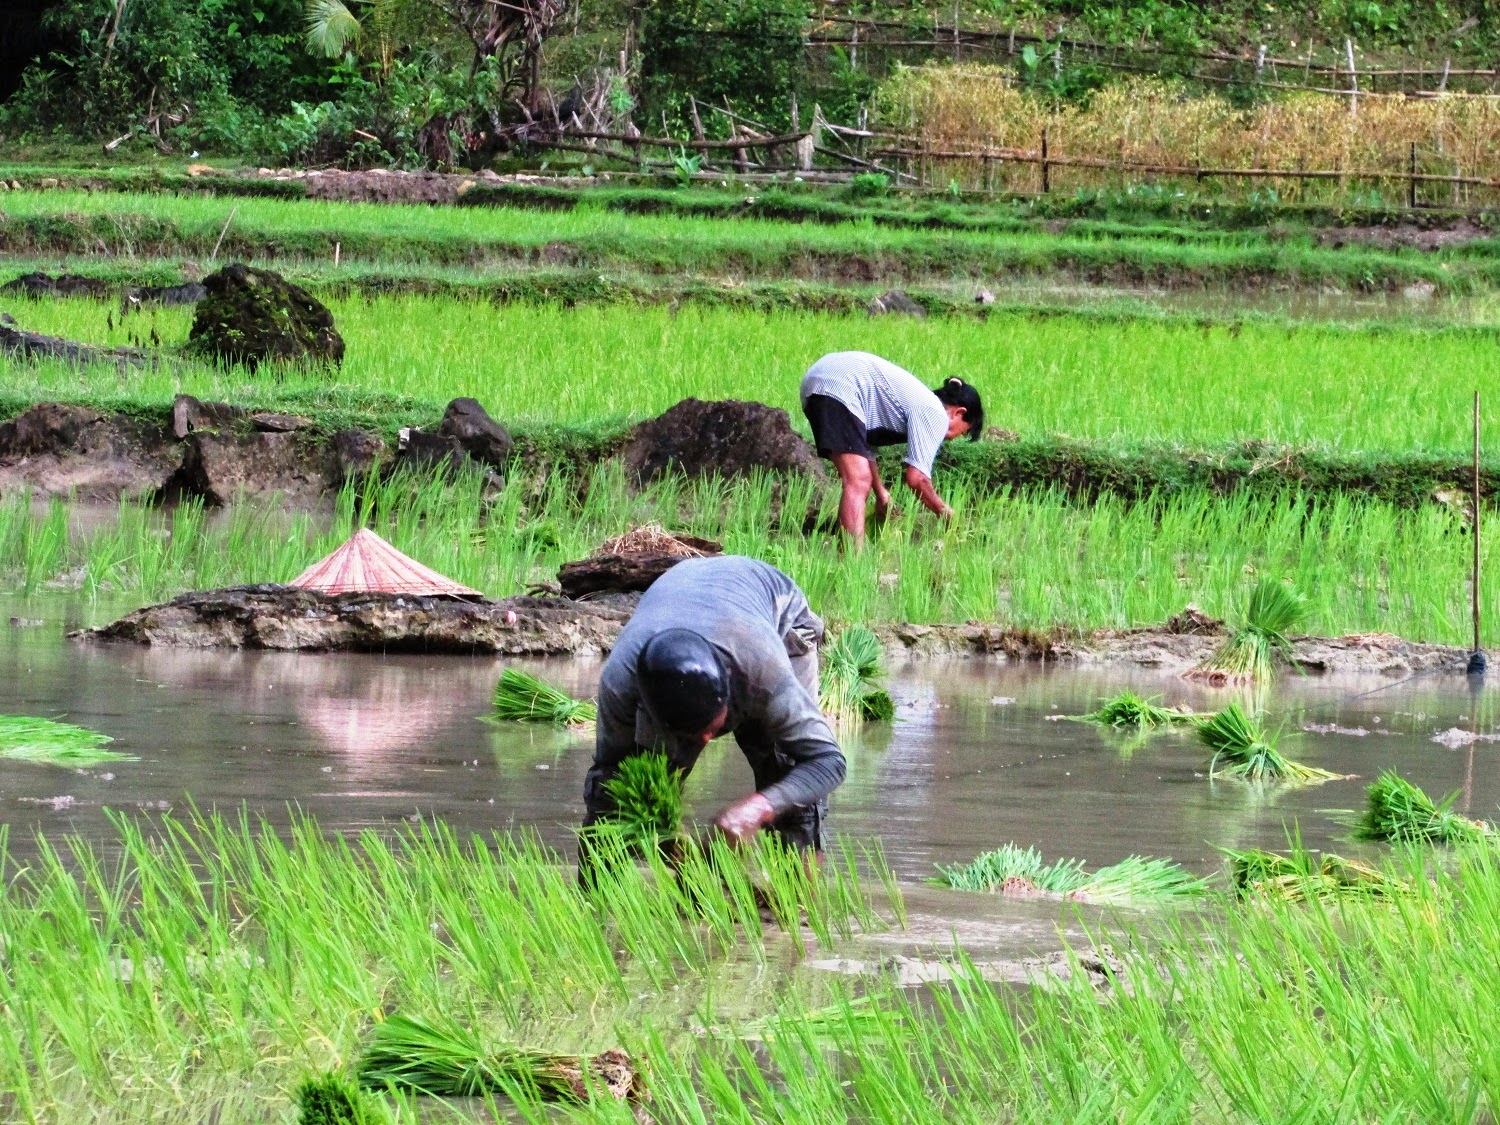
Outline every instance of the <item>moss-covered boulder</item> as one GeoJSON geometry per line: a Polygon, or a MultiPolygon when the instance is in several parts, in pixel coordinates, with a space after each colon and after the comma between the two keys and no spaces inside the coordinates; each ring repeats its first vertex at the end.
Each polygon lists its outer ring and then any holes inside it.
{"type": "Polygon", "coordinates": [[[344,343],[327,308],[303,289],[272,271],[235,263],[208,276],[203,283],[208,295],[199,302],[188,342],[188,351],[224,363],[242,363],[254,369],[262,362],[305,362],[338,365],[344,354],[344,343]]]}

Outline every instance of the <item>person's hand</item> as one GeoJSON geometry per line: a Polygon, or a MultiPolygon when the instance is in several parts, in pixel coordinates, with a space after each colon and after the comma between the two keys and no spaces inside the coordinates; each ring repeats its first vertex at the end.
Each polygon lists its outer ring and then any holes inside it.
{"type": "Polygon", "coordinates": [[[738,845],[747,841],[774,819],[775,813],[769,801],[758,792],[730,805],[722,811],[715,821],[716,827],[730,843],[738,845]]]}
{"type": "Polygon", "coordinates": [[[877,495],[874,506],[873,521],[877,526],[885,524],[891,513],[892,507],[890,494],[888,492],[883,495],[877,495]]]}
{"type": "Polygon", "coordinates": [[[940,519],[946,522],[953,520],[954,512],[952,507],[944,503],[937,514],[940,519]]]}

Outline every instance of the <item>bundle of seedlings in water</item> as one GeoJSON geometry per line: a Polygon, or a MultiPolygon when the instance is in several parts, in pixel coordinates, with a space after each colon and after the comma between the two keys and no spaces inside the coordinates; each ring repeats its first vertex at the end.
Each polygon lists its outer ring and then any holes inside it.
{"type": "Polygon", "coordinates": [[[1081,860],[1063,859],[1048,865],[1039,851],[1012,843],[982,854],[966,866],[941,867],[934,884],[960,890],[996,893],[1014,897],[1061,896],[1072,900],[1092,902],[1158,902],[1203,893],[1206,883],[1171,861],[1135,856],[1089,874],[1081,860]]]}
{"type": "Polygon", "coordinates": [[[683,771],[673,769],[664,753],[648,752],[630,756],[621,762],[614,777],[604,783],[604,790],[613,804],[612,810],[599,820],[583,829],[580,838],[580,854],[587,853],[589,865],[607,867],[615,861],[628,862],[637,857],[660,854],[670,859],[679,857],[686,841],[682,828],[685,809],[683,794],[683,771]]]}
{"type": "Polygon", "coordinates": [[[577,700],[539,678],[513,668],[505,668],[493,694],[493,718],[506,721],[541,722],[574,727],[586,726],[595,722],[597,713],[595,702],[577,700]]]}
{"type": "Polygon", "coordinates": [[[638,1099],[645,1093],[642,1079],[624,1050],[612,1049],[594,1056],[569,1055],[484,1042],[476,1032],[448,1019],[421,1020],[397,1014],[380,1023],[358,1069],[360,1081],[368,1088],[405,1090],[437,1097],[480,1097],[490,1093],[520,1093],[546,1099],[585,1103],[598,1094],[607,1094],[620,1101],[638,1099]]]}
{"type": "Polygon", "coordinates": [[[1316,856],[1295,842],[1287,855],[1260,849],[1221,849],[1230,861],[1232,886],[1240,898],[1260,897],[1296,901],[1354,895],[1386,899],[1411,892],[1413,884],[1367,864],[1332,854],[1316,856]]]}
{"type": "Polygon", "coordinates": [[[1115,696],[1102,702],[1098,709],[1088,714],[1076,717],[1078,721],[1084,721],[1121,730],[1150,730],[1193,721],[1200,717],[1189,711],[1163,707],[1158,704],[1159,696],[1146,698],[1129,691],[1123,691],[1115,696]]]}
{"type": "Polygon", "coordinates": [[[113,739],[104,734],[81,727],[52,720],[21,716],[0,716],[0,758],[17,761],[34,762],[74,768],[87,768],[110,762],[138,760],[133,756],[103,749],[113,739]]]}
{"type": "Polygon", "coordinates": [[[833,722],[888,721],[894,717],[895,705],[891,696],[881,685],[883,652],[879,639],[864,626],[849,626],[823,650],[820,682],[821,708],[833,722]]]}
{"type": "Polygon", "coordinates": [[[374,1108],[370,1098],[351,1078],[341,1071],[330,1071],[306,1079],[299,1087],[296,1096],[298,1107],[298,1125],[379,1125],[388,1119],[374,1108]]]}
{"type": "Polygon", "coordinates": [[[1272,678],[1278,663],[1287,662],[1291,653],[1291,642],[1287,634],[1307,616],[1306,599],[1287,584],[1263,577],[1252,592],[1243,623],[1215,652],[1190,671],[1189,675],[1219,683],[1232,682],[1260,682],[1272,678]]]}
{"type": "Polygon", "coordinates": [[[1275,736],[1268,733],[1258,718],[1251,718],[1237,702],[1228,705],[1210,718],[1199,720],[1197,729],[1202,742],[1214,753],[1208,771],[1211,778],[1221,775],[1251,781],[1283,781],[1297,783],[1310,783],[1338,779],[1345,776],[1292,761],[1283,756],[1277,748],[1275,736]]]}
{"type": "Polygon", "coordinates": [[[1490,836],[1495,831],[1492,825],[1465,817],[1450,810],[1458,791],[1435,803],[1423,790],[1388,769],[1367,789],[1367,809],[1355,826],[1355,834],[1361,839],[1402,843],[1425,843],[1448,844],[1471,842],[1490,836]]]}

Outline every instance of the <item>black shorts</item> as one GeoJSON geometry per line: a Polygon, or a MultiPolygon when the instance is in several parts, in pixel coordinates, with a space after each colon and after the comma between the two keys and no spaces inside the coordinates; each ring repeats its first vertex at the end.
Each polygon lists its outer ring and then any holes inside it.
{"type": "Polygon", "coordinates": [[[814,443],[818,456],[829,459],[835,454],[851,453],[875,460],[874,447],[904,443],[907,439],[905,433],[884,429],[868,430],[844,403],[830,396],[815,393],[804,402],[803,409],[814,436],[814,443]]]}

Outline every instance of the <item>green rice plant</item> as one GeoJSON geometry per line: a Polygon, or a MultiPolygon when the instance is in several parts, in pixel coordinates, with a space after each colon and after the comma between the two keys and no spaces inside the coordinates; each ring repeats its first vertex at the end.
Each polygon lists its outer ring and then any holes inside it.
{"type": "Polygon", "coordinates": [[[23,716],[0,716],[0,758],[14,761],[42,763],[72,768],[87,768],[110,762],[138,760],[135,756],[102,749],[114,739],[101,733],[59,721],[23,716]]]}
{"type": "Polygon", "coordinates": [[[935,883],[952,889],[1025,895],[1041,893],[1094,902],[1159,902],[1202,893],[1207,884],[1169,860],[1134,856],[1089,874],[1082,860],[1065,858],[1048,865],[1039,850],[1010,843],[980,855],[968,865],[938,868],[940,874],[935,883]]]}
{"type": "Polygon", "coordinates": [[[1258,717],[1253,718],[1236,702],[1232,702],[1209,718],[1198,720],[1197,728],[1200,739],[1213,753],[1209,768],[1210,778],[1221,775],[1253,782],[1280,781],[1295,783],[1312,783],[1339,779],[1342,775],[1289,760],[1278,751],[1276,737],[1267,732],[1258,717]]]}
{"type": "Polygon", "coordinates": [[[1370,865],[1333,854],[1315,855],[1295,841],[1288,854],[1283,854],[1256,848],[1240,850],[1221,848],[1230,861],[1231,884],[1240,898],[1260,897],[1297,901],[1353,895],[1365,895],[1379,898],[1411,893],[1412,882],[1370,865]]]}
{"type": "Polygon", "coordinates": [[[821,705],[825,715],[835,722],[888,721],[895,717],[894,698],[878,683],[883,674],[882,661],[883,654],[880,641],[867,627],[852,625],[844,629],[834,641],[823,649],[820,682],[821,705]]]}
{"type": "Polygon", "coordinates": [[[1192,722],[1196,717],[1192,712],[1160,706],[1157,702],[1161,696],[1146,698],[1134,692],[1123,691],[1113,697],[1103,701],[1095,711],[1075,718],[1079,720],[1119,729],[1126,728],[1149,730],[1178,723],[1192,722]]]}
{"type": "Polygon", "coordinates": [[[1423,790],[1401,777],[1393,770],[1387,770],[1367,789],[1367,809],[1355,826],[1355,835],[1361,839],[1399,843],[1425,843],[1450,844],[1480,840],[1495,833],[1492,825],[1454,813],[1451,808],[1458,795],[1457,790],[1437,803],[1423,790]]]}
{"type": "Polygon", "coordinates": [[[385,1116],[375,1111],[369,1098],[360,1088],[358,1084],[341,1071],[329,1071],[305,1079],[297,1089],[296,1097],[298,1108],[297,1125],[375,1125],[385,1120],[385,1116]]]}
{"type": "Polygon", "coordinates": [[[493,695],[493,718],[503,721],[541,722],[574,727],[586,726],[596,721],[597,711],[595,702],[577,700],[537,677],[508,666],[502,673],[493,695]]]}
{"type": "Polygon", "coordinates": [[[614,1049],[592,1058],[489,1043],[475,1031],[449,1018],[420,1019],[397,1013],[380,1022],[357,1068],[361,1082],[369,1088],[406,1090],[438,1097],[481,1097],[487,1094],[531,1093],[543,1099],[587,1102],[596,1090],[606,1091],[619,1100],[639,1097],[645,1089],[625,1052],[614,1049]]]}
{"type": "Polygon", "coordinates": [[[1308,612],[1306,599],[1288,585],[1270,578],[1262,578],[1252,591],[1243,622],[1210,656],[1193,669],[1191,674],[1214,681],[1245,682],[1262,682],[1272,677],[1278,662],[1283,662],[1290,656],[1291,646],[1287,633],[1304,620],[1308,612]]]}

